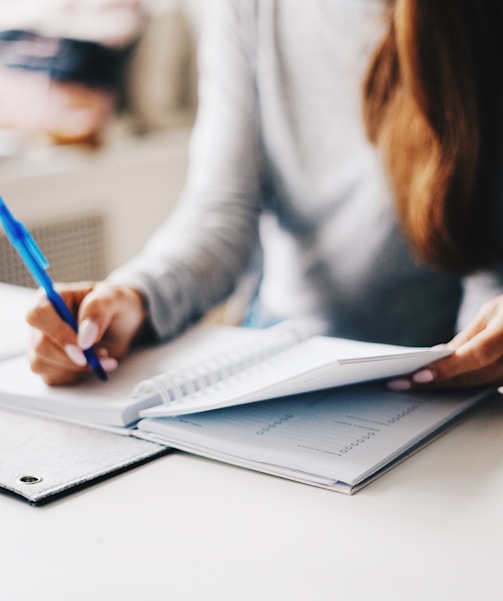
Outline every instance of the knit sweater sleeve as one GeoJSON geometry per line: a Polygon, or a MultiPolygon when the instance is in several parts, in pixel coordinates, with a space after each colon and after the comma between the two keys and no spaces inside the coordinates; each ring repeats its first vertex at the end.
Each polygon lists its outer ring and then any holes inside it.
{"type": "Polygon", "coordinates": [[[258,243],[258,219],[261,208],[260,189],[260,139],[253,57],[254,31],[252,4],[229,0],[217,0],[199,47],[200,61],[199,108],[189,148],[189,169],[185,188],[175,211],[158,230],[138,256],[108,276],[112,282],[127,284],[139,290],[146,300],[152,328],[157,336],[162,339],[175,335],[203,315],[232,292],[240,276],[249,264],[258,243]]]}

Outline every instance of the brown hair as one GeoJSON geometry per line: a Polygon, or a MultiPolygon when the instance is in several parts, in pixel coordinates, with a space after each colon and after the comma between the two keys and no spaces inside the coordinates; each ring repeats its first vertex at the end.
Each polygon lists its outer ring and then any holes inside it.
{"type": "Polygon", "coordinates": [[[392,0],[389,4],[389,22],[388,29],[371,62],[364,85],[364,117],[369,138],[381,151],[390,176],[399,219],[418,256],[426,262],[448,271],[467,272],[484,264],[493,257],[494,251],[488,231],[498,151],[501,145],[500,114],[503,110],[501,87],[502,72],[501,12],[499,0],[392,0]]]}

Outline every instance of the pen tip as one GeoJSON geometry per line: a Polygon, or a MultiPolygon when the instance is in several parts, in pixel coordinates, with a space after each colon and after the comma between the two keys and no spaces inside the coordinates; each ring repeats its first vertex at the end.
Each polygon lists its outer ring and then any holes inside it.
{"type": "Polygon", "coordinates": [[[110,381],[109,380],[109,378],[107,374],[104,370],[103,368],[100,368],[96,370],[96,372],[101,381],[106,382],[110,381]]]}

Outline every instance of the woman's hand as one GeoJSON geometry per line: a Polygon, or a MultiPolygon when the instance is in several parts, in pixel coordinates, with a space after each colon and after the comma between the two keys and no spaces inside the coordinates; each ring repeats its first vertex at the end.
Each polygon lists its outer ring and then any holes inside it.
{"type": "Polygon", "coordinates": [[[408,378],[402,378],[388,382],[388,387],[395,390],[405,390],[410,388],[425,387],[468,387],[484,385],[503,386],[503,294],[484,304],[473,322],[444,346],[453,351],[451,355],[432,364],[422,369],[408,378]]]}
{"type": "Polygon", "coordinates": [[[118,362],[128,351],[133,341],[139,334],[146,321],[146,312],[141,294],[131,288],[112,285],[104,281],[97,284],[81,283],[58,286],[58,290],[72,312],[76,315],[79,326],[79,334],[75,334],[71,327],[60,319],[45,296],[41,293],[36,303],[27,316],[28,323],[32,326],[31,345],[29,355],[32,370],[41,376],[48,385],[73,383],[91,370],[87,365],[83,350],[93,345],[105,370],[110,372],[117,367],[118,362]]]}

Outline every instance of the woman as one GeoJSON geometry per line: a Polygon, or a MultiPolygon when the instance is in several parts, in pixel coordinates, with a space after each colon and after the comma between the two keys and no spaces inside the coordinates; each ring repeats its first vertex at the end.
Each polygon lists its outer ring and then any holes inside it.
{"type": "Polygon", "coordinates": [[[154,236],[141,255],[96,285],[66,285],[63,294],[78,316],[81,330],[77,339],[42,299],[28,316],[35,331],[31,367],[50,384],[75,381],[87,370],[81,349],[96,343],[106,369],[112,369],[139,336],[165,339],[174,336],[231,293],[245,273],[260,264],[260,277],[248,318],[257,327],[288,316],[313,318],[326,334],[409,345],[448,343],[454,354],[412,376],[389,383],[394,389],[415,386],[464,386],[503,382],[503,343],[502,182],[497,178],[500,169],[501,43],[498,29],[502,10],[492,1],[382,0],[219,0],[201,46],[200,106],[192,140],[187,184],[178,210],[154,236]]]}

